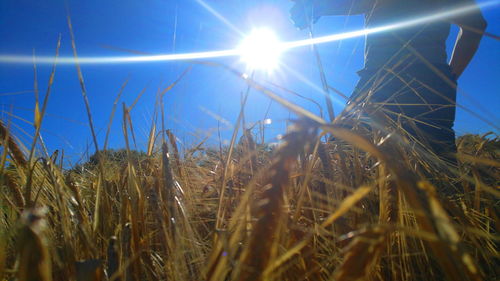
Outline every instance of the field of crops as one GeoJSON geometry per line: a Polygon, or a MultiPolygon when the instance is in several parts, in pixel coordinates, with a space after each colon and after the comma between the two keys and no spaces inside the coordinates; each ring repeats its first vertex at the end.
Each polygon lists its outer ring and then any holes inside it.
{"type": "MultiPolygon", "coordinates": [[[[66,167],[63,153],[59,150],[49,155],[39,137],[46,103],[36,104],[35,133],[32,143],[22,143],[12,134],[8,120],[0,122],[0,207],[0,280],[211,280],[337,280],[495,280],[499,278],[499,211],[500,141],[496,136],[466,135],[457,139],[459,167],[447,165],[420,145],[412,145],[404,131],[381,114],[372,111],[373,119],[384,126],[372,131],[358,118],[330,123],[315,115],[282,99],[247,77],[247,83],[296,114],[278,146],[267,144],[259,137],[263,129],[236,128],[229,145],[210,146],[202,142],[188,149],[179,149],[176,136],[163,126],[162,96],[170,87],[158,95],[147,146],[137,148],[129,106],[123,105],[122,124],[127,146],[120,150],[110,150],[95,144],[95,154],[86,162],[74,167],[66,167]]],[[[370,111],[370,105],[350,111],[351,116],[370,111]]],[[[241,112],[238,124],[244,120],[241,112]]]]}

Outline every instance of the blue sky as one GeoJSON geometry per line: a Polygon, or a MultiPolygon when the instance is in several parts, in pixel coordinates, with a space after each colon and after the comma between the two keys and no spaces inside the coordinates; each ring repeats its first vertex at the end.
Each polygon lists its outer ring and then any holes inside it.
{"type": "MultiPolygon", "coordinates": [[[[129,54],[119,48],[154,54],[194,52],[227,49],[237,46],[242,39],[240,35],[194,0],[170,0],[118,1],[6,0],[0,2],[0,54],[30,55],[34,51],[39,55],[54,55],[58,35],[62,36],[61,55],[71,56],[71,45],[66,20],[66,3],[72,19],[79,56],[121,56],[129,54]]],[[[241,93],[246,85],[230,73],[218,68],[197,65],[166,97],[167,127],[172,128],[184,144],[188,146],[218,127],[215,114],[234,124],[238,114],[241,93]]],[[[88,65],[82,67],[94,119],[101,146],[114,99],[124,81],[130,78],[121,101],[130,105],[142,89],[146,88],[146,92],[132,112],[135,128],[139,138],[139,146],[144,146],[157,89],[172,82],[189,64],[185,62],[156,62],[130,64],[88,65]]],[[[90,142],[90,137],[85,110],[74,65],[59,65],[57,70],[42,133],[50,149],[63,148],[71,159],[76,159],[90,142]]],[[[460,80],[458,103],[498,125],[500,99],[498,83],[500,76],[500,42],[484,37],[477,55],[460,80]]],[[[280,40],[289,41],[307,38],[307,32],[294,29],[288,18],[288,11],[292,3],[286,0],[251,1],[235,0],[205,0],[205,2],[245,34],[257,27],[269,27],[279,34],[280,40]]],[[[33,128],[18,118],[33,121],[34,96],[33,91],[33,66],[28,64],[0,64],[0,115],[3,120],[11,120],[17,135],[26,142],[33,128]],[[17,118],[9,117],[11,111],[17,118]]],[[[329,84],[350,95],[357,80],[356,71],[363,67],[363,37],[320,45],[319,49],[325,66],[329,84]]],[[[287,66],[271,76],[258,75],[257,80],[267,79],[298,92],[323,104],[324,99],[320,92],[300,80],[296,73],[321,88],[317,69],[310,49],[306,47],[289,51],[282,57],[282,63],[287,66]]],[[[362,16],[330,17],[321,19],[315,27],[316,35],[322,35],[360,29],[363,25],[362,16]]],[[[455,128],[458,133],[483,133],[495,129],[459,108],[455,128]]],[[[247,109],[247,121],[252,122],[262,119],[269,103],[262,94],[254,92],[250,96],[247,109]]],[[[271,137],[281,133],[286,125],[284,121],[291,114],[274,103],[269,111],[274,123],[268,127],[266,134],[271,137]]],[[[500,35],[500,4],[483,10],[488,23],[488,32],[500,35]]],[[[111,137],[112,147],[123,147],[120,104],[111,137]]],[[[51,65],[38,65],[38,82],[42,98],[45,93],[51,65]]],[[[244,66],[235,58],[215,60],[244,71],[244,66]]],[[[317,109],[309,103],[291,96],[286,97],[316,113],[317,109]]],[[[229,139],[232,128],[222,125],[222,139],[229,139]]],[[[340,99],[335,105],[336,113],[342,110],[344,102],[340,99]]],[[[454,28],[449,41],[450,50],[457,32],[454,28]]],[[[218,141],[215,133],[210,141],[218,141]]]]}

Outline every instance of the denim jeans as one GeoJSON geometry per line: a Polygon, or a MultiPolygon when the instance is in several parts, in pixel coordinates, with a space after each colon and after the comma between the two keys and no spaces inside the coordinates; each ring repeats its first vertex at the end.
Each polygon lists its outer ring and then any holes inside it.
{"type": "Polygon", "coordinates": [[[401,69],[384,69],[376,71],[369,71],[365,70],[360,72],[360,79],[349,102],[358,104],[368,101],[394,121],[410,135],[442,159],[456,165],[456,159],[454,155],[456,153],[455,134],[453,129],[456,107],[456,81],[448,65],[435,65],[431,67],[423,64],[415,64],[401,69]]]}

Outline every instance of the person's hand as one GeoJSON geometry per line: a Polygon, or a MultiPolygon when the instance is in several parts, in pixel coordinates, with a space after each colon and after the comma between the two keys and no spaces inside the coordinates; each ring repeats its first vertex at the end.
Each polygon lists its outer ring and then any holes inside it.
{"type": "Polygon", "coordinates": [[[315,5],[313,0],[297,0],[294,5],[290,11],[291,20],[294,24],[294,26],[300,29],[305,29],[310,25],[317,22],[320,16],[316,15],[318,14],[315,10],[315,5]]]}

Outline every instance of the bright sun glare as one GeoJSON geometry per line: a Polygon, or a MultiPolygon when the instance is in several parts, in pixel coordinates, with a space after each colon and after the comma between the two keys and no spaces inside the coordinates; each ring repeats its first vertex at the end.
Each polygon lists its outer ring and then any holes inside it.
{"type": "Polygon", "coordinates": [[[283,46],[273,31],[266,28],[261,28],[259,29],[255,29],[246,37],[238,48],[242,61],[247,64],[247,67],[252,70],[259,70],[272,71],[277,68],[281,54],[283,50],[283,46]]]}

